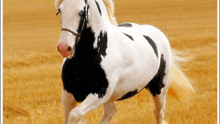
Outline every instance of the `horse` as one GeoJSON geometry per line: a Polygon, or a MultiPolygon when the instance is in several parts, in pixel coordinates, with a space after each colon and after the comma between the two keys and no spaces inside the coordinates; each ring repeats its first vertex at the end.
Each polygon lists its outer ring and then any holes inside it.
{"type": "Polygon", "coordinates": [[[164,111],[166,103],[166,97],[169,92],[174,96],[181,94],[178,98],[182,98],[187,97],[185,93],[194,91],[194,89],[190,82],[178,65],[179,59],[175,51],[171,47],[168,39],[160,30],[153,26],[149,25],[141,25],[133,23],[123,23],[117,26],[113,24],[111,20],[103,0],[56,0],[57,4],[57,15],[60,14],[61,18],[61,35],[57,47],[58,52],[64,57],[61,74],[63,84],[62,99],[64,114],[64,124],[71,123],[80,123],[80,122],[85,114],[101,105],[103,105],[104,112],[99,124],[108,124],[116,111],[117,111],[113,102],[127,99],[137,94],[144,89],[150,90],[155,106],[154,112],[157,124],[161,124],[165,123],[164,118],[164,111]],[[82,102],[77,107],[76,102],[82,102]],[[170,83],[172,79],[174,82],[170,83]]]}

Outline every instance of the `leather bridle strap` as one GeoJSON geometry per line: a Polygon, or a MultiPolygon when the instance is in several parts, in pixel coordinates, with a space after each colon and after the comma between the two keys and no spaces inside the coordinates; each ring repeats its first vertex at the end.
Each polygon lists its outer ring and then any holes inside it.
{"type": "Polygon", "coordinates": [[[82,36],[81,35],[74,32],[66,28],[62,28],[61,31],[67,31],[78,37],[82,36]]]}

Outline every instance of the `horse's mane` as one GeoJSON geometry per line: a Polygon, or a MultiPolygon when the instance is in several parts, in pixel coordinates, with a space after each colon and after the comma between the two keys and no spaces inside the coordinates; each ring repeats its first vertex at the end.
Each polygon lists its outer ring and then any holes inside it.
{"type": "Polygon", "coordinates": [[[118,25],[115,17],[114,16],[114,5],[113,0],[103,0],[104,4],[105,4],[108,15],[109,18],[111,23],[117,27],[118,25]]]}
{"type": "MultiPolygon", "coordinates": [[[[115,17],[114,16],[114,5],[113,0],[103,0],[104,3],[106,8],[109,19],[111,23],[117,27],[118,25],[115,17]]],[[[55,8],[58,9],[63,0],[55,0],[55,8]]]]}

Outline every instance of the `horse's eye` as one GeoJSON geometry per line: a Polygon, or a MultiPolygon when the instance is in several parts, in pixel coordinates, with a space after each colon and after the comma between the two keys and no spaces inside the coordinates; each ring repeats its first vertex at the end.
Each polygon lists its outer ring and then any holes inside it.
{"type": "Polygon", "coordinates": [[[61,13],[61,10],[59,8],[56,14],[57,15],[61,13]]]}

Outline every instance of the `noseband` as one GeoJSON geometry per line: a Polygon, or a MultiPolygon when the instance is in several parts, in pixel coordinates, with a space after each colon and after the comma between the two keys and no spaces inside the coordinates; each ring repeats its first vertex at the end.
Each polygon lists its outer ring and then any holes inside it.
{"type": "Polygon", "coordinates": [[[66,31],[71,33],[77,37],[80,37],[81,35],[74,32],[67,28],[62,28],[61,31],[66,31]]]}
{"type": "Polygon", "coordinates": [[[79,17],[83,19],[79,19],[83,21],[79,23],[83,23],[77,27],[80,28],[76,31],[79,33],[77,33],[67,28],[61,28],[61,31],[65,31],[69,32],[75,36],[76,36],[75,43],[73,48],[74,50],[79,41],[81,36],[81,34],[88,20],[88,8],[89,8],[87,4],[86,2],[86,7],[85,5],[84,10],[81,11],[80,14],[81,17],[79,17]]]}

